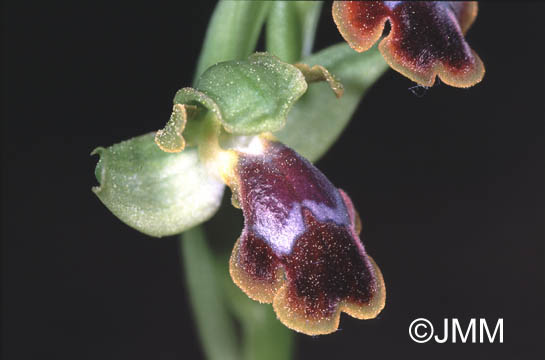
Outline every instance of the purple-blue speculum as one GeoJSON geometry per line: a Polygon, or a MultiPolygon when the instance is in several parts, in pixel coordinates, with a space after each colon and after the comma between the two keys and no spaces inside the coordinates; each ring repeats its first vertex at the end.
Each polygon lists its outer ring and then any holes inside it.
{"type": "Polygon", "coordinates": [[[385,288],[380,270],[366,252],[359,238],[359,220],[349,197],[341,190],[336,188],[317,168],[290,148],[275,140],[261,136],[262,151],[256,154],[237,151],[232,180],[228,182],[234,193],[235,201],[242,209],[245,220],[244,229],[234,248],[230,262],[230,272],[235,283],[250,297],[261,302],[272,303],[278,317],[288,327],[310,335],[330,333],[337,329],[341,311],[360,319],[373,318],[383,309],[385,300],[385,288]]]}

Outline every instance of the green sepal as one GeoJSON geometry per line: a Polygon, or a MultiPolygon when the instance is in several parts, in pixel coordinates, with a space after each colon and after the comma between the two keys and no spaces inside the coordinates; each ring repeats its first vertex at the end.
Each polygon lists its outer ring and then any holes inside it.
{"type": "MultiPolygon", "coordinates": [[[[344,87],[344,95],[340,98],[332,97],[330,85],[323,83],[319,83],[311,86],[304,96],[297,102],[290,112],[285,127],[275,133],[275,136],[311,161],[316,161],[331,147],[348,123],[365,93],[379,78],[389,68],[376,46],[363,53],[359,53],[350,48],[345,42],[330,47],[300,61],[311,66],[320,65],[328,69],[344,87]]],[[[369,119],[355,119],[355,121],[361,121],[369,119]]]]}
{"type": "Polygon", "coordinates": [[[161,150],[154,141],[154,133],[149,133],[106,148],[100,147],[91,152],[100,156],[95,172],[100,186],[93,187],[93,191],[110,211],[128,225],[148,235],[159,237],[177,234],[209,219],[218,209],[224,189],[223,183],[210,176],[206,168],[199,161],[196,147],[189,147],[179,153],[168,153],[161,150]]]}
{"type": "Polygon", "coordinates": [[[187,113],[187,124],[183,132],[183,137],[189,146],[198,146],[202,140],[201,138],[202,134],[201,134],[203,119],[208,116],[214,117],[217,121],[221,123],[222,115],[220,109],[213,99],[212,99],[205,94],[193,88],[188,87],[178,90],[174,98],[174,106],[183,106],[187,109],[191,109],[191,111],[187,113]]]}
{"type": "Polygon", "coordinates": [[[217,117],[220,122],[221,122],[222,117],[220,109],[214,100],[202,92],[190,87],[186,87],[181,89],[176,92],[174,99],[174,104],[187,105],[194,105],[201,106],[210,111],[217,117]]]}
{"type": "Polygon", "coordinates": [[[266,53],[255,53],[246,60],[222,62],[211,67],[203,73],[196,83],[196,88],[215,102],[221,111],[220,121],[227,132],[239,135],[246,135],[277,131],[284,126],[288,112],[294,104],[307,90],[307,84],[301,71],[294,66],[283,62],[274,56],[266,53]]]}

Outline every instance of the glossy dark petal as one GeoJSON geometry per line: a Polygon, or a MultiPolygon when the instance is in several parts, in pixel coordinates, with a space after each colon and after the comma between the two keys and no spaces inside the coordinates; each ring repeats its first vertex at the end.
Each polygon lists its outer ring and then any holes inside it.
{"type": "Polygon", "coordinates": [[[279,142],[266,142],[264,154],[252,155],[240,153],[236,170],[237,181],[236,194],[245,218],[245,226],[232,254],[230,265],[231,274],[236,284],[253,299],[263,302],[272,303],[279,319],[290,328],[311,335],[330,333],[337,329],[341,310],[360,319],[375,317],[383,309],[385,296],[384,283],[379,269],[365,251],[356,232],[356,213],[348,197],[332,185],[327,178],[305,159],[279,142]]]}
{"type": "Polygon", "coordinates": [[[425,86],[432,86],[436,76],[449,85],[460,87],[470,87],[481,81],[484,75],[484,65],[476,53],[472,50],[464,39],[464,35],[473,22],[477,14],[477,3],[468,1],[464,2],[404,1],[335,1],[333,7],[333,17],[342,35],[354,49],[361,52],[370,48],[382,35],[386,20],[390,21],[391,31],[378,45],[385,59],[391,67],[416,82],[425,86]]]}

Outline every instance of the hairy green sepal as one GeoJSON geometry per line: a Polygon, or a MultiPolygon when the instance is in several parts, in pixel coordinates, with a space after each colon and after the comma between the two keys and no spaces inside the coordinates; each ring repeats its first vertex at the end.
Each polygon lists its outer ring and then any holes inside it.
{"type": "Polygon", "coordinates": [[[154,132],[104,148],[100,147],[94,150],[92,154],[98,154],[100,158],[95,172],[100,185],[93,188],[94,192],[109,210],[128,225],[146,234],[157,237],[178,234],[210,218],[217,210],[220,204],[224,188],[224,184],[210,176],[205,167],[199,161],[196,148],[190,147],[179,153],[167,153],[159,149],[154,140],[154,132]]]}
{"type": "Polygon", "coordinates": [[[222,62],[211,67],[203,73],[196,83],[197,90],[205,94],[216,103],[221,112],[220,121],[227,132],[239,135],[245,135],[276,131],[284,126],[288,112],[294,104],[307,90],[307,83],[301,71],[294,66],[283,62],[274,56],[266,53],[255,53],[246,60],[222,62]]]}

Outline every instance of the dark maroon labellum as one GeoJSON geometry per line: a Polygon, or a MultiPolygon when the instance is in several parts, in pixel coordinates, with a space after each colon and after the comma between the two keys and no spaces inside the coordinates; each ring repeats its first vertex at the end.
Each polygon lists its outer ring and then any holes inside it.
{"type": "Polygon", "coordinates": [[[472,1],[457,2],[437,1],[336,1],[333,6],[333,17],[342,35],[352,47],[358,51],[366,51],[381,37],[385,22],[389,19],[392,31],[379,43],[379,48],[388,64],[393,68],[421,85],[432,86],[437,75],[450,86],[469,87],[479,82],[484,74],[484,67],[481,60],[465,41],[464,35],[477,15],[477,3],[472,1]]]}
{"type": "Polygon", "coordinates": [[[239,153],[235,172],[237,180],[234,188],[245,218],[245,226],[232,254],[230,266],[231,274],[236,284],[252,298],[263,302],[272,303],[279,319],[290,328],[311,335],[329,333],[337,329],[341,310],[357,318],[374,318],[384,306],[385,291],[382,277],[378,268],[366,253],[356,232],[356,214],[348,196],[333,186],[327,178],[308,161],[289,148],[278,142],[263,140],[265,145],[264,152],[258,155],[239,153]]]}

